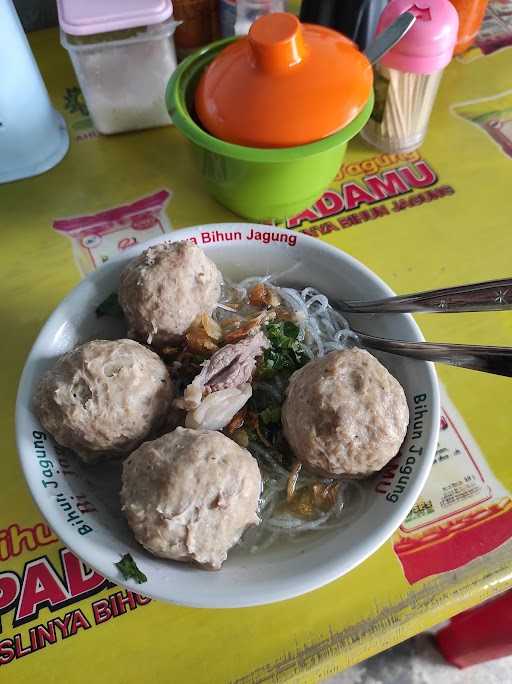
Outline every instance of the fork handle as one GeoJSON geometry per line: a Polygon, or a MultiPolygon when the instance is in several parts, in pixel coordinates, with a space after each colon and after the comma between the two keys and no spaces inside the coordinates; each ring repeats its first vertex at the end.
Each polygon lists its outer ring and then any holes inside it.
{"type": "Polygon", "coordinates": [[[503,279],[427,291],[411,294],[402,295],[371,301],[348,301],[345,310],[355,313],[389,313],[424,312],[447,313],[487,311],[499,311],[512,309],[512,278],[503,279]]]}
{"type": "Polygon", "coordinates": [[[504,376],[512,377],[512,347],[487,346],[439,343],[413,342],[385,339],[365,334],[354,330],[362,345],[377,350],[421,360],[437,362],[504,376]]]}

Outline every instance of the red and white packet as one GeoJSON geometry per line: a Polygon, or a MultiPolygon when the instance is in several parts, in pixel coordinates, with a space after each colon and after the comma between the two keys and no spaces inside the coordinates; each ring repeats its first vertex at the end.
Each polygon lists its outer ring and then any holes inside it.
{"type": "Polygon", "coordinates": [[[74,257],[81,274],[85,275],[134,244],[144,242],[159,235],[170,232],[172,228],[165,209],[171,195],[170,191],[164,189],[125,205],[118,206],[90,215],[83,215],[55,220],[52,225],[54,229],[71,240],[74,257]]]}
{"type": "Polygon", "coordinates": [[[461,417],[443,390],[441,400],[441,421],[439,442],[432,471],[420,496],[404,522],[392,539],[393,549],[401,564],[407,581],[413,584],[427,577],[457,569],[471,561],[492,551],[512,537],[512,495],[492,472],[484,456],[461,417]]]}

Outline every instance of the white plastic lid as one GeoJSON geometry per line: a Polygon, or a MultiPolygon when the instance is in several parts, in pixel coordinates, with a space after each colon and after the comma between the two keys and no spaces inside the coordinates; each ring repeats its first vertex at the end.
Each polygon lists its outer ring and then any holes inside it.
{"type": "Polygon", "coordinates": [[[65,33],[73,35],[89,35],[156,24],[164,21],[172,16],[173,8],[171,0],[57,0],[60,27],[65,33]]]}

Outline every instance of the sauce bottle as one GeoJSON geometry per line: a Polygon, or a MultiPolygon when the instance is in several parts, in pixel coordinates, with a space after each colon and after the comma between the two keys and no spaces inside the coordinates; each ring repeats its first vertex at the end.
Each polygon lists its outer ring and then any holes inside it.
{"type": "Polygon", "coordinates": [[[473,43],[478,33],[482,23],[489,0],[450,0],[456,9],[459,16],[459,29],[454,54],[460,54],[469,48],[473,43]]]}
{"type": "Polygon", "coordinates": [[[302,22],[323,25],[339,31],[356,42],[361,51],[365,49],[375,34],[379,17],[386,5],[387,0],[327,0],[303,0],[301,5],[300,18],[302,22]]]}

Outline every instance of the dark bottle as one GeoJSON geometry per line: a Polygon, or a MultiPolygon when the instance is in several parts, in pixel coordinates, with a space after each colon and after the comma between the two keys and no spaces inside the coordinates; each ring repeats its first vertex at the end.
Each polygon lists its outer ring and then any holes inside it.
{"type": "Polygon", "coordinates": [[[356,42],[361,50],[364,50],[374,35],[380,15],[387,3],[387,0],[303,0],[300,13],[300,18],[302,22],[317,24],[329,27],[339,31],[356,42]]]}

